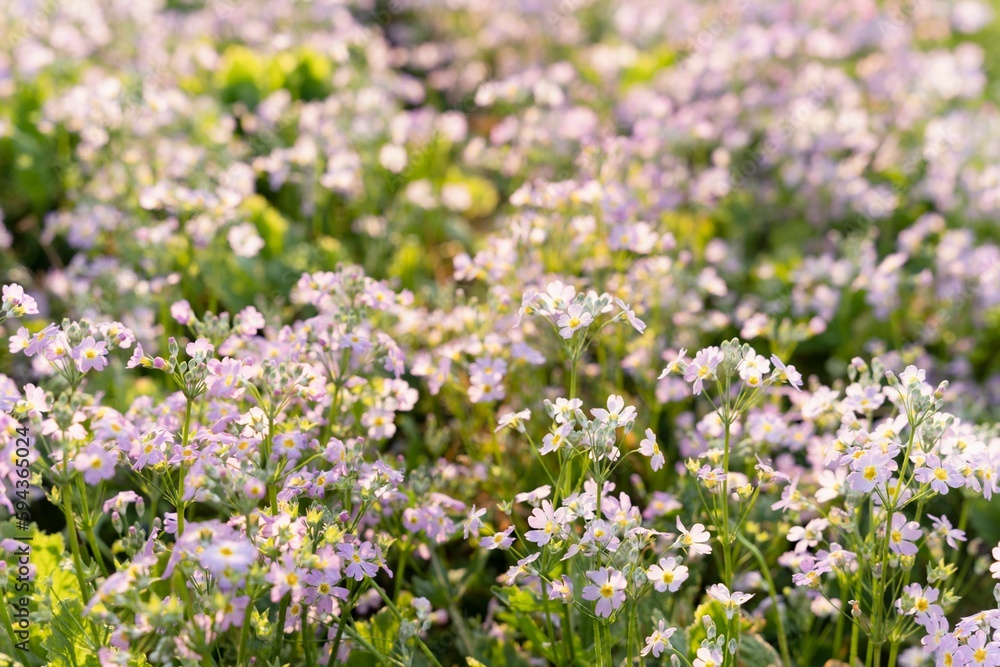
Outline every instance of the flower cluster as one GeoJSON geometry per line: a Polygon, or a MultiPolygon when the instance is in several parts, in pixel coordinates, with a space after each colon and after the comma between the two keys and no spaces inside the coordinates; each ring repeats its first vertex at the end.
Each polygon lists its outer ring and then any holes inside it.
{"type": "Polygon", "coordinates": [[[29,641],[0,631],[0,661],[29,666],[398,665],[736,665],[1000,666],[1000,571],[1000,430],[1000,242],[994,226],[1000,195],[996,11],[983,1],[880,3],[599,0],[493,3],[480,0],[130,3],[83,0],[0,5],[0,257],[5,271],[0,316],[0,506],[38,524],[0,523],[0,590],[19,599],[25,582],[16,539],[31,536],[29,641]]]}

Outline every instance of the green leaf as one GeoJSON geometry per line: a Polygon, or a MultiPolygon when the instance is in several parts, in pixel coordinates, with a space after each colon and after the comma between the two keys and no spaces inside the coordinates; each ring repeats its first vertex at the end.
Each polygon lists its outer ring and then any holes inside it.
{"type": "Polygon", "coordinates": [[[737,654],[738,664],[742,667],[777,667],[781,665],[780,657],[777,651],[759,635],[754,633],[748,633],[741,636],[737,654]]]}
{"type": "Polygon", "coordinates": [[[383,608],[369,620],[357,623],[357,631],[363,637],[382,655],[391,655],[397,638],[399,634],[400,622],[388,608],[383,608]]]}
{"type": "Polygon", "coordinates": [[[83,605],[79,599],[62,600],[55,606],[51,624],[51,633],[41,644],[46,653],[48,667],[99,667],[96,648],[90,644],[87,629],[84,625],[83,605]]]}
{"type": "Polygon", "coordinates": [[[33,534],[31,560],[36,568],[35,597],[38,602],[60,600],[82,599],[79,586],[74,573],[71,559],[66,548],[62,534],[47,535],[36,530],[33,534]]]}
{"type": "MultiPolygon", "coordinates": [[[[781,664],[779,655],[776,650],[759,635],[752,631],[752,624],[745,618],[740,616],[740,641],[737,653],[737,664],[741,667],[777,667],[781,664]]],[[[727,621],[723,605],[715,599],[708,599],[695,609],[693,623],[686,629],[687,649],[691,658],[701,645],[702,640],[707,639],[707,632],[702,619],[706,614],[712,618],[716,626],[717,634],[727,634],[727,621]]]]}
{"type": "Polygon", "coordinates": [[[512,587],[502,588],[494,587],[493,590],[496,596],[514,612],[521,613],[544,612],[544,606],[542,602],[527,590],[512,587]]]}

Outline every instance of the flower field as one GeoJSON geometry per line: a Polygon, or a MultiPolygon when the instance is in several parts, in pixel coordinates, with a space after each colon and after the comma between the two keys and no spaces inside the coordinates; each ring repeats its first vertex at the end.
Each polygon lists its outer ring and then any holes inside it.
{"type": "Polygon", "coordinates": [[[0,667],[264,667],[367,666],[1000,667],[1000,251],[1000,8],[977,0],[842,1],[744,0],[0,0],[0,450],[0,667]]]}

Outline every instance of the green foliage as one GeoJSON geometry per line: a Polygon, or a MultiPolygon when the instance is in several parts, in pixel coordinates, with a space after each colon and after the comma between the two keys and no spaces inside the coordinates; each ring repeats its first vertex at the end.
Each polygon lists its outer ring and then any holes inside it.
{"type": "Polygon", "coordinates": [[[89,641],[87,628],[83,625],[84,621],[83,606],[78,598],[57,601],[53,608],[54,612],[50,626],[51,632],[42,643],[49,667],[99,667],[96,651],[89,641]]]}

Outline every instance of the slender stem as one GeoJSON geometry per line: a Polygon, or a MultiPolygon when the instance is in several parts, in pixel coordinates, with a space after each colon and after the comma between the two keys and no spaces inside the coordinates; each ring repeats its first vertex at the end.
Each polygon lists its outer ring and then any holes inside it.
{"type": "Polygon", "coordinates": [[[575,636],[572,629],[572,619],[570,611],[570,606],[567,604],[563,604],[563,642],[567,648],[567,657],[570,665],[575,664],[575,636]]]}
{"type": "Polygon", "coordinates": [[[316,663],[314,652],[314,644],[315,632],[311,637],[309,631],[308,610],[308,606],[303,603],[301,614],[302,632],[303,650],[305,661],[307,667],[315,667],[316,663]]]}
{"type": "Polygon", "coordinates": [[[81,495],[81,502],[83,506],[83,530],[89,544],[94,555],[95,560],[106,578],[110,573],[104,561],[103,554],[99,547],[94,530],[93,521],[91,515],[87,498],[87,488],[80,476],[77,480],[81,495]]]}
{"type": "Polygon", "coordinates": [[[728,482],[730,459],[730,448],[731,426],[728,416],[725,421],[725,432],[723,462],[724,475],[722,499],[722,524],[720,528],[720,541],[723,551],[725,577],[725,584],[731,591],[733,584],[733,574],[730,553],[730,545],[732,541],[729,534],[729,509],[728,482]]]}
{"type": "MultiPolygon", "coordinates": [[[[184,462],[182,457],[178,471],[177,510],[177,538],[181,537],[183,533],[185,525],[185,515],[186,503],[183,499],[185,491],[184,485],[185,479],[184,462]]],[[[187,447],[189,442],[192,407],[192,398],[186,397],[185,415],[182,430],[182,456],[187,447]]]]}
{"type": "MultiPolygon", "coordinates": [[[[855,618],[852,624],[851,639],[849,658],[849,663],[850,667],[854,667],[857,663],[859,646],[860,632],[860,625],[855,618]]],[[[857,588],[855,590],[855,600],[860,600],[860,576],[856,584],[857,588]]]]}
{"type": "MultiPolygon", "coordinates": [[[[440,562],[436,549],[431,549],[431,556],[432,566],[446,593],[448,608],[456,628],[459,639],[467,656],[474,657],[475,653],[473,642],[464,623],[464,616],[458,608],[445,573],[440,562]]],[[[550,639],[554,642],[554,636],[550,630],[550,639]]],[[[547,613],[546,618],[552,623],[547,613]]]]}
{"type": "Polygon", "coordinates": [[[403,588],[404,576],[408,559],[409,551],[407,546],[400,542],[399,551],[399,560],[395,574],[396,584],[393,597],[393,601],[398,604],[400,594],[403,588]]]}
{"type": "Polygon", "coordinates": [[[555,633],[550,610],[550,602],[547,595],[544,582],[541,582],[541,593],[543,605],[543,612],[545,616],[546,624],[546,630],[549,640],[549,651],[552,662],[558,664],[556,657],[557,644],[555,637],[555,633]]]}
{"type": "Polygon", "coordinates": [[[838,615],[837,623],[835,629],[833,649],[834,647],[834,657],[840,659],[842,654],[843,638],[846,618],[844,610],[846,604],[847,590],[846,580],[840,585],[840,599],[841,611],[838,615]]]}
{"type": "Polygon", "coordinates": [[[276,629],[276,635],[271,658],[273,662],[276,658],[280,658],[280,654],[284,638],[285,631],[284,627],[287,613],[288,601],[287,597],[281,601],[276,629]]]}
{"type": "Polygon", "coordinates": [[[26,667],[31,664],[22,650],[18,647],[18,643],[13,633],[13,627],[7,609],[7,602],[5,599],[0,606],[0,620],[3,624],[13,648],[18,655],[21,663],[26,667]]]}
{"type": "Polygon", "coordinates": [[[606,657],[607,648],[604,644],[603,621],[595,618],[593,622],[594,628],[595,650],[595,659],[597,667],[610,667],[610,656],[606,657]]]}
{"type": "MultiPolygon", "coordinates": [[[[268,481],[269,514],[273,516],[276,512],[278,507],[277,492],[278,473],[276,470],[274,479],[268,481]]],[[[273,440],[274,418],[271,410],[269,410],[268,419],[268,430],[265,438],[268,455],[269,457],[273,440]]],[[[265,465],[270,462],[265,460],[265,465]]]]}
{"type": "Polygon", "coordinates": [[[634,599],[629,601],[627,625],[627,663],[628,667],[634,667],[636,660],[637,626],[637,615],[636,602],[634,599]]]}
{"type": "Polygon", "coordinates": [[[62,488],[63,504],[63,509],[67,525],[67,529],[76,576],[80,589],[81,597],[86,597],[88,589],[83,573],[83,566],[81,557],[76,525],[72,509],[69,490],[68,488],[62,488]]]}
{"type": "MultiPolygon", "coordinates": [[[[754,556],[767,583],[771,592],[772,603],[775,613],[779,646],[783,664],[791,667],[792,664],[788,642],[780,607],[778,601],[778,593],[767,562],[758,547],[742,535],[738,533],[737,537],[754,556]]],[[[840,624],[842,627],[843,614],[840,614],[840,624]]]]}
{"type": "MultiPolygon", "coordinates": [[[[371,580],[372,587],[377,591],[392,613],[402,622],[403,618],[396,606],[381,587],[373,580],[371,580]]],[[[416,642],[421,650],[431,663],[436,667],[443,667],[441,664],[419,636],[412,637],[416,642]]]]}
{"type": "Polygon", "coordinates": [[[570,360],[571,365],[570,370],[569,401],[576,397],[577,385],[577,361],[575,353],[570,360]]]}
{"type": "Polygon", "coordinates": [[[898,641],[892,641],[890,645],[890,651],[889,658],[888,667],[895,667],[897,659],[897,655],[899,650],[900,642],[898,641]]]}
{"type": "Polygon", "coordinates": [[[254,602],[252,599],[247,603],[241,628],[239,647],[237,657],[237,667],[244,667],[247,663],[247,651],[252,611],[254,607],[254,602]]]}

